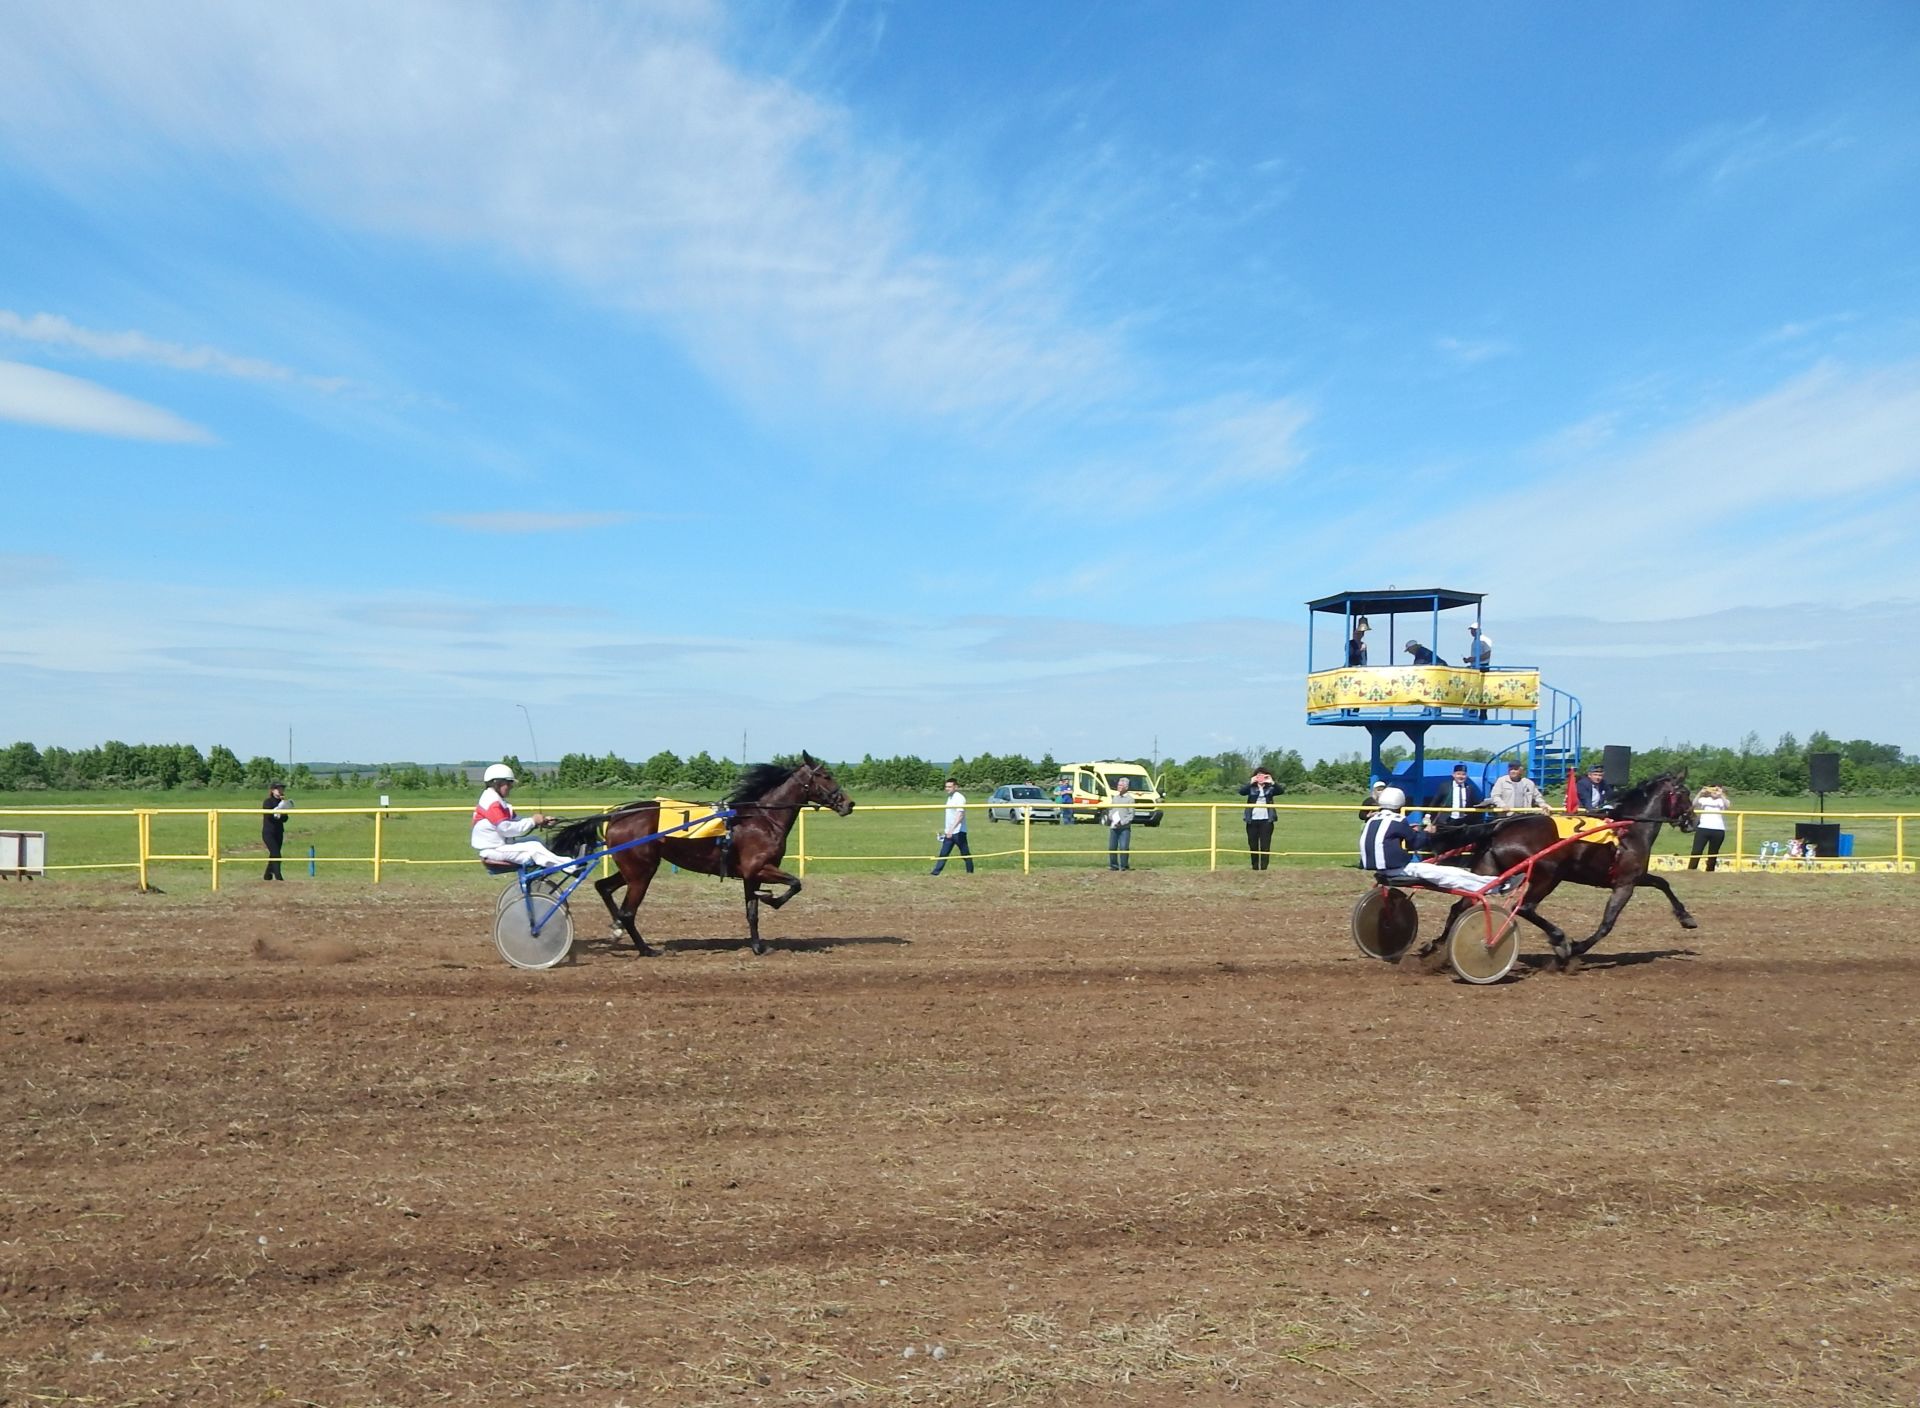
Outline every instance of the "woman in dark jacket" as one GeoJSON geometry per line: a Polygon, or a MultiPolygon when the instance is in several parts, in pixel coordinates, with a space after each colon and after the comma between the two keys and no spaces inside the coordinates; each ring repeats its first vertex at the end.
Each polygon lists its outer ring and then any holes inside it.
{"type": "Polygon", "coordinates": [[[1243,812],[1252,869],[1262,871],[1268,868],[1276,814],[1271,803],[1284,789],[1263,769],[1254,772],[1249,782],[1237,789],[1238,794],[1248,799],[1249,805],[1243,812]]]}

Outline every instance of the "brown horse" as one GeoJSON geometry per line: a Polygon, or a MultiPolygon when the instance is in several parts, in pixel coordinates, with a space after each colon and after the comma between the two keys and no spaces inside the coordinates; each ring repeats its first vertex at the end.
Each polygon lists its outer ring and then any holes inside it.
{"type": "MultiPolygon", "coordinates": [[[[1697,820],[1683,772],[1659,775],[1619,795],[1608,807],[1606,818],[1633,822],[1618,833],[1617,845],[1600,841],[1576,841],[1548,852],[1561,838],[1551,817],[1537,813],[1512,816],[1492,824],[1473,851],[1470,868],[1478,874],[1500,874],[1537,855],[1518,914],[1546,933],[1563,970],[1608,935],[1637,886],[1649,886],[1663,893],[1681,927],[1691,930],[1699,925],[1664,878],[1648,870],[1651,847],[1662,825],[1670,823],[1685,833],[1693,830],[1697,820]],[[1536,911],[1538,906],[1562,881],[1612,890],[1598,929],[1584,940],[1570,944],[1564,931],[1536,911]]],[[[1452,839],[1443,827],[1436,838],[1443,847],[1452,839]]],[[[1468,899],[1455,906],[1456,911],[1473,903],[1468,899]]]]}
{"type": "MultiPolygon", "coordinates": [[[[788,835],[802,806],[827,807],[844,817],[855,807],[825,765],[803,752],[801,765],[789,768],[769,763],[753,765],[742,774],[724,805],[736,813],[724,837],[693,838],[668,834],[613,852],[617,871],[594,884],[619,929],[632,939],[640,955],[655,954],[636,926],[635,916],[662,859],[687,870],[743,880],[750,949],[758,955],[767,951],[758,929],[761,901],[777,910],[802,890],[802,881],[778,868],[784,858],[788,835]],[[617,906],[612,892],[625,886],[625,894],[617,906]],[[784,893],[774,895],[765,886],[786,885],[784,893]]],[[[563,855],[586,855],[601,844],[601,824],[604,820],[604,846],[613,847],[662,832],[659,802],[643,799],[606,814],[572,822],[552,838],[552,847],[563,855]]]]}

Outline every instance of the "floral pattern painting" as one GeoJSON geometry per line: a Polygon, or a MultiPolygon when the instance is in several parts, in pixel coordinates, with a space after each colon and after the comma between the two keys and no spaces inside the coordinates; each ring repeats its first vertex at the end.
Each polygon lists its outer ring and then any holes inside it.
{"type": "Polygon", "coordinates": [[[1539,706],[1539,673],[1535,670],[1493,670],[1484,672],[1468,668],[1440,666],[1413,667],[1347,668],[1318,672],[1307,676],[1307,709],[1309,713],[1326,710],[1412,706],[1532,710],[1539,706]]]}

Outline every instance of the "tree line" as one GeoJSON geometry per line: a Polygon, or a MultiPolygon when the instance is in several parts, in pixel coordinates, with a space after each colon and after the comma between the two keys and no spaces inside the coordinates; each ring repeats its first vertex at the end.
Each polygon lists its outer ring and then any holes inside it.
{"type": "MultiPolygon", "coordinates": [[[[365,789],[411,792],[465,787],[478,761],[454,766],[411,763],[286,765],[260,754],[243,761],[230,749],[216,744],[204,754],[192,744],[133,744],[113,741],[76,751],[17,742],[0,752],[0,791],[264,789],[278,779],[298,791],[365,789]]],[[[1694,783],[1718,782],[1736,794],[1792,796],[1808,791],[1810,753],[1838,753],[1842,792],[1920,791],[1920,759],[1892,744],[1838,739],[1817,731],[1803,743],[1786,733],[1770,751],[1751,733],[1735,747],[1683,744],[1634,751],[1635,779],[1685,767],[1694,783]]],[[[1173,797],[1229,793],[1263,767],[1289,792],[1345,794],[1365,790],[1369,760],[1358,752],[1307,764],[1297,750],[1255,747],[1160,761],[1157,772],[1166,794],[1173,797]]],[[[570,752],[540,774],[542,782],[571,791],[678,792],[705,799],[723,794],[739,775],[740,763],[702,751],[688,757],[664,750],[641,760],[570,752]]],[[[858,792],[935,792],[949,775],[976,793],[1006,783],[1051,784],[1061,765],[1051,756],[983,753],[942,763],[910,754],[830,764],[843,786],[858,792]]],[[[1488,750],[1435,750],[1437,755],[1485,760],[1488,750]]],[[[526,778],[533,770],[511,755],[505,760],[526,778]]],[[[1387,749],[1389,762],[1405,757],[1405,750],[1387,749]]],[[[1156,771],[1147,759],[1132,759],[1143,771],[1156,771]]],[[[797,754],[772,760],[792,766],[797,754]]],[[[1585,761],[1600,759],[1596,748],[1585,761]]]]}

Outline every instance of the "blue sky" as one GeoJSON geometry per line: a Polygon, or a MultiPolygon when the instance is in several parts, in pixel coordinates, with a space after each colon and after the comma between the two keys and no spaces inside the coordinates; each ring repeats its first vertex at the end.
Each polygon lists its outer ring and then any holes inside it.
{"type": "Polygon", "coordinates": [[[462,759],[528,749],[524,704],[546,752],[867,753],[1180,754],[1267,743],[1339,754],[1353,739],[1303,724],[1304,600],[1347,588],[1436,584],[1482,592],[1497,653],[1585,700],[1590,742],[1721,742],[1817,728],[1920,747],[1920,9],[1909,3],[1470,5],[828,3],[125,5],[0,0],[0,595],[0,742],[188,741],[319,759],[462,759]]]}

